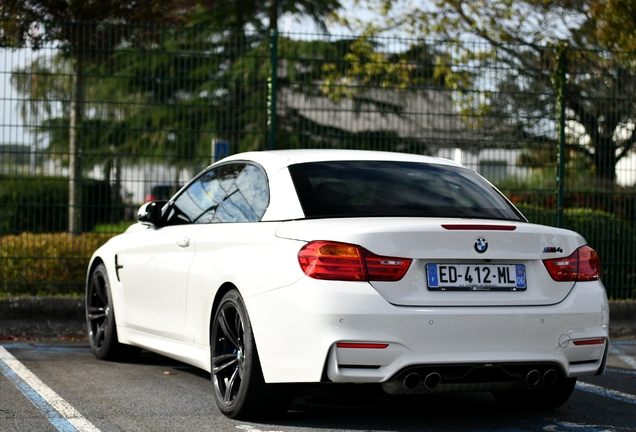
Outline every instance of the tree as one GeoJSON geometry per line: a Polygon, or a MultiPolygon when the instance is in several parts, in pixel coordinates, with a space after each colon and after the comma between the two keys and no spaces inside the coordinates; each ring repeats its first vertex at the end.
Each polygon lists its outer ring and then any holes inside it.
{"type": "Polygon", "coordinates": [[[326,31],[326,21],[341,8],[340,0],[269,0],[265,1],[253,0],[218,0],[204,8],[200,8],[194,19],[194,23],[235,28],[245,28],[248,24],[258,31],[265,29],[273,30],[278,28],[278,21],[281,16],[286,13],[309,18],[326,31]]]}
{"type": "MultiPolygon", "coordinates": [[[[271,75],[269,38],[264,23],[269,27],[276,21],[268,21],[267,13],[272,5],[281,10],[307,14],[323,27],[332,9],[340,5],[335,1],[314,3],[305,1],[250,4],[249,0],[221,1],[211,6],[197,9],[191,16],[192,26],[166,26],[153,44],[139,51],[125,45],[114,51],[110,63],[104,63],[99,75],[111,77],[102,83],[106,94],[115,95],[123,100],[135,99],[142,108],[123,116],[118,129],[125,131],[121,146],[136,153],[168,155],[168,160],[177,166],[193,159],[200,160],[209,155],[210,139],[219,138],[230,140],[237,150],[252,150],[264,148],[267,119],[266,114],[267,82],[271,75]]],[[[287,47],[295,44],[281,37],[279,52],[282,56],[287,47]]]]}
{"type": "Polygon", "coordinates": [[[597,24],[597,33],[599,41],[608,48],[613,49],[617,48],[629,51],[636,51],[636,3],[629,0],[591,0],[591,6],[590,11],[597,24]]]}
{"type": "MultiPolygon", "coordinates": [[[[450,40],[463,40],[463,51],[460,56],[473,71],[497,63],[509,70],[479,109],[481,113],[500,114],[513,119],[511,127],[527,138],[538,135],[537,121],[556,117],[558,93],[563,95],[568,120],[584,130],[589,145],[579,145],[578,151],[592,161],[597,178],[604,184],[613,185],[616,179],[615,165],[632,150],[636,141],[636,107],[634,103],[636,92],[636,79],[631,55],[618,56],[599,52],[601,45],[597,36],[598,22],[591,13],[591,0],[436,0],[429,4],[403,2],[394,0],[368,0],[385,16],[384,28],[403,29],[413,34],[440,37],[450,40]],[[559,56],[569,59],[564,83],[557,74],[559,56]],[[483,40],[487,46],[466,40],[483,40]]],[[[612,5],[612,0],[607,0],[605,4],[612,5]]]]}
{"type": "MultiPolygon", "coordinates": [[[[45,43],[57,42],[64,55],[70,59],[74,70],[69,118],[69,233],[81,233],[81,221],[79,209],[81,205],[81,178],[82,174],[81,159],[82,144],[78,138],[84,114],[85,78],[85,69],[88,63],[99,63],[106,60],[111,50],[131,35],[124,32],[113,31],[113,27],[103,25],[103,22],[135,22],[139,23],[181,21],[184,12],[194,7],[194,3],[184,0],[146,0],[140,1],[122,0],[4,0],[0,5],[0,46],[16,48],[29,45],[35,49],[42,47],[45,43]]],[[[143,34],[136,34],[137,38],[143,38],[143,34]]]]}
{"type": "MultiPolygon", "coordinates": [[[[71,199],[69,209],[69,231],[75,233],[81,230],[79,214],[80,186],[82,166],[80,155],[82,155],[81,128],[84,122],[85,102],[85,68],[107,64],[112,53],[125,42],[126,46],[143,49],[151,49],[161,43],[155,39],[160,34],[151,27],[124,27],[119,24],[142,23],[180,23],[220,25],[233,28],[231,39],[245,41],[245,29],[249,24],[258,29],[263,28],[263,20],[269,17],[269,27],[275,30],[280,13],[288,12],[308,15],[323,26],[330,13],[341,6],[338,0],[325,0],[318,2],[303,0],[275,0],[264,3],[251,0],[116,0],[96,1],[74,0],[7,0],[0,4],[0,47],[20,47],[29,45],[36,49],[50,42],[58,42],[63,55],[69,59],[73,70],[72,94],[68,120],[69,165],[71,199]]],[[[22,82],[22,89],[28,92],[28,85],[22,82]]],[[[66,135],[57,133],[58,138],[66,139],[66,135]]]]}

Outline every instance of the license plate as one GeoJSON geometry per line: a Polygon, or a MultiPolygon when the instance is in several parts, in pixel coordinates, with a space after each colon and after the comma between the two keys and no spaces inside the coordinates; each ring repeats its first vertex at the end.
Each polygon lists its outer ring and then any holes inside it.
{"type": "Polygon", "coordinates": [[[427,281],[429,290],[466,291],[517,291],[526,290],[526,283],[525,266],[517,264],[506,265],[496,264],[427,264],[427,281]]]}

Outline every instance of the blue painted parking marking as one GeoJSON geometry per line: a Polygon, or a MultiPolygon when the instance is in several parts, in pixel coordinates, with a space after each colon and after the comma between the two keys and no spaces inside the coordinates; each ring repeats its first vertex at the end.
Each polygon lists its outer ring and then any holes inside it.
{"type": "Polygon", "coordinates": [[[0,346],[0,371],[44,416],[59,432],[100,432],[97,428],[89,422],[67,402],[58,395],[31,372],[2,346],[0,346]]]}

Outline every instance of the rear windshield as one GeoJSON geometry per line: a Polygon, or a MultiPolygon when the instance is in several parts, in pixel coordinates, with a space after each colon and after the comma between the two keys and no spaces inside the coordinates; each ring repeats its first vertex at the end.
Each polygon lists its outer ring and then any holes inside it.
{"type": "Polygon", "coordinates": [[[467,168],[419,163],[382,161],[337,161],[296,164],[288,167],[306,218],[397,216],[407,216],[498,219],[520,221],[526,220],[499,192],[477,174],[467,168]]]}

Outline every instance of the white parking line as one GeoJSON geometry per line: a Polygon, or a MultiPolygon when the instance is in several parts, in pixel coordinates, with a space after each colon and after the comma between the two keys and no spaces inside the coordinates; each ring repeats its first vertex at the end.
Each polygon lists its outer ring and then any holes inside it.
{"type": "Polygon", "coordinates": [[[99,430],[68,403],[47,386],[20,362],[7,351],[4,347],[0,346],[0,370],[47,419],[59,432],[99,432],[99,430]]]}
{"type": "Polygon", "coordinates": [[[607,397],[624,402],[632,404],[636,404],[636,396],[626,393],[621,392],[614,390],[609,389],[599,386],[579,381],[576,385],[577,389],[607,397]]]}
{"type": "Polygon", "coordinates": [[[634,369],[636,369],[636,360],[632,357],[624,354],[624,353],[621,349],[616,347],[617,346],[611,346],[611,351],[612,355],[613,355],[634,369]]]}
{"type": "Polygon", "coordinates": [[[636,370],[621,369],[611,368],[607,367],[606,371],[619,374],[636,375],[636,370]]]}

